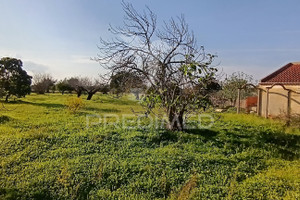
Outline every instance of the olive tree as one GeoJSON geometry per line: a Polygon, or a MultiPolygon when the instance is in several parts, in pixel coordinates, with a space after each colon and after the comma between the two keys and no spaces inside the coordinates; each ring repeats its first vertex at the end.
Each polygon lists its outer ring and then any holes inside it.
{"type": "Polygon", "coordinates": [[[81,82],[80,77],[72,77],[68,79],[67,78],[67,83],[72,89],[73,90],[76,92],[78,98],[79,97],[81,96],[83,91],[81,87],[79,86],[81,86],[81,82]]]}
{"type": "Polygon", "coordinates": [[[79,85],[78,87],[83,91],[84,91],[88,94],[87,99],[87,100],[91,100],[94,94],[101,90],[103,86],[103,85],[99,80],[95,79],[94,80],[90,78],[86,77],[84,78],[80,78],[79,85]]]}
{"type": "Polygon", "coordinates": [[[69,91],[67,92],[71,93],[73,89],[70,84],[69,84],[67,79],[66,78],[64,79],[59,81],[56,85],[56,87],[58,90],[59,91],[63,94],[62,95],[66,92],[64,91],[69,91]]]}
{"type": "Polygon", "coordinates": [[[164,110],[168,117],[168,128],[172,130],[183,130],[184,126],[184,117],[187,112],[196,110],[207,104],[207,97],[212,89],[211,85],[216,85],[214,79],[216,69],[211,65],[215,55],[205,53],[203,46],[198,46],[192,31],[190,31],[186,22],[183,16],[172,18],[168,21],[163,23],[162,27],[157,28],[157,17],[148,7],[141,13],[135,10],[131,4],[123,2],[123,9],[125,14],[123,27],[113,27],[111,26],[109,30],[114,37],[111,39],[101,39],[98,47],[100,52],[95,59],[113,74],[115,74],[119,71],[125,71],[139,74],[148,85],[149,89],[144,99],[147,104],[147,108],[150,112],[154,107],[158,106],[164,110]]]}
{"type": "Polygon", "coordinates": [[[71,88],[77,93],[77,97],[80,97],[82,94],[84,92],[88,94],[87,99],[87,100],[91,100],[94,94],[102,90],[105,92],[106,92],[107,85],[103,82],[97,79],[93,79],[88,77],[72,77],[66,81],[71,88]]]}

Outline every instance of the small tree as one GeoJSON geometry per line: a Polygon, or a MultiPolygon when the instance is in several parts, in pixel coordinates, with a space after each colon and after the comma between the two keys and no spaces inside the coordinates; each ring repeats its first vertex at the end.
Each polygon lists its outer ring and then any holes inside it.
{"type": "MultiPolygon", "coordinates": [[[[228,99],[231,105],[231,106],[235,106],[238,96],[238,89],[245,85],[245,84],[254,83],[253,78],[252,76],[242,72],[235,72],[230,75],[231,76],[226,77],[224,81],[222,83],[222,91],[220,91],[221,94],[219,95],[223,98],[228,99]]],[[[241,97],[242,99],[252,95],[253,94],[253,90],[251,89],[247,89],[247,87],[241,95],[243,95],[241,97]]]]}
{"type": "Polygon", "coordinates": [[[46,92],[49,93],[52,86],[54,86],[56,81],[50,74],[46,74],[38,73],[39,74],[35,74],[33,78],[33,85],[32,87],[34,91],[35,92],[39,94],[45,94],[46,92]]]}
{"type": "Polygon", "coordinates": [[[166,21],[161,29],[157,29],[157,17],[148,7],[146,11],[139,13],[133,8],[131,4],[123,2],[123,8],[125,15],[124,26],[115,28],[110,26],[110,32],[117,37],[111,40],[101,40],[99,47],[100,53],[96,59],[99,63],[111,72],[111,74],[115,74],[120,71],[135,73],[142,77],[145,82],[149,87],[145,100],[149,112],[156,106],[162,107],[168,116],[168,128],[172,130],[181,130],[185,127],[183,120],[186,112],[195,111],[204,106],[205,106],[207,97],[211,91],[210,86],[213,82],[216,69],[210,66],[215,55],[206,54],[203,47],[198,47],[195,39],[193,33],[189,31],[188,26],[183,16],[177,18],[176,20],[172,18],[167,23],[166,21]]]}
{"type": "Polygon", "coordinates": [[[80,97],[84,91],[85,92],[88,94],[87,100],[91,100],[91,99],[94,94],[102,89],[104,89],[105,85],[98,80],[94,80],[90,78],[86,77],[73,77],[69,79],[68,80],[68,84],[76,91],[77,95],[77,97],[80,97]]]}
{"type": "Polygon", "coordinates": [[[133,91],[138,95],[139,90],[137,89],[145,89],[146,87],[143,81],[143,77],[139,76],[139,74],[137,73],[125,71],[118,71],[110,77],[110,86],[111,92],[117,95],[118,98],[121,94],[131,92],[133,91]]]}
{"type": "Polygon", "coordinates": [[[78,77],[72,77],[68,79],[67,82],[71,87],[77,94],[77,97],[80,97],[81,96],[83,91],[81,85],[82,84],[80,78],[78,77]]]}
{"type": "Polygon", "coordinates": [[[87,78],[81,78],[80,81],[80,86],[79,86],[83,91],[87,92],[88,96],[87,95],[87,100],[91,100],[94,94],[102,89],[104,86],[99,80],[95,80],[85,77],[87,78]]]}
{"type": "Polygon", "coordinates": [[[22,61],[15,58],[5,57],[0,60],[0,88],[1,96],[5,96],[5,101],[8,101],[8,98],[12,95],[14,95],[18,97],[25,97],[25,95],[30,94],[31,88],[30,89],[31,81],[32,77],[28,75],[26,71],[22,69],[22,61]]]}
{"type": "Polygon", "coordinates": [[[62,95],[66,92],[64,91],[69,91],[67,92],[71,93],[73,89],[70,84],[69,84],[67,79],[66,79],[59,81],[56,85],[57,89],[62,93],[62,95]]]}

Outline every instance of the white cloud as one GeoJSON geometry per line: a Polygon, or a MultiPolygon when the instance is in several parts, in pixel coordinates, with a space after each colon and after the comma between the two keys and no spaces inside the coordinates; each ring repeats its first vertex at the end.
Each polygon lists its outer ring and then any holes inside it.
{"type": "Polygon", "coordinates": [[[80,55],[73,55],[71,56],[71,60],[73,63],[84,64],[88,64],[95,63],[95,61],[91,60],[91,57],[90,56],[80,55]]]}
{"type": "Polygon", "coordinates": [[[48,73],[50,69],[50,67],[46,65],[42,64],[27,60],[23,61],[23,68],[31,75],[35,74],[36,73],[48,73]]]}

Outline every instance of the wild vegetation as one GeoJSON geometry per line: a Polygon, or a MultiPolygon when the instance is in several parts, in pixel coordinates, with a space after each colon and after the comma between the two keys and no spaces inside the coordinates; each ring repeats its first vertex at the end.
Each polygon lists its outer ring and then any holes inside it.
{"type": "Polygon", "coordinates": [[[218,80],[216,67],[212,63],[215,56],[204,51],[204,47],[198,45],[183,16],[161,23],[157,23],[157,17],[148,7],[142,12],[136,11],[130,3],[122,2],[125,15],[123,27],[110,27],[109,31],[115,38],[106,40],[102,39],[99,48],[100,54],[94,59],[108,70],[108,76],[102,76],[97,79],[86,77],[67,77],[61,80],[56,80],[49,74],[34,74],[32,86],[30,77],[22,67],[22,61],[14,58],[0,58],[0,96],[2,106],[0,112],[0,199],[168,199],[300,199],[300,139],[299,116],[288,117],[288,122],[264,119],[254,115],[232,114],[228,108],[225,113],[214,113],[211,105],[224,109],[229,101],[231,106],[235,106],[238,99],[253,95],[253,90],[247,89],[237,95],[237,90],[247,83],[252,83],[252,77],[242,73],[235,73],[223,80],[218,80]],[[204,118],[197,118],[202,113],[204,118]],[[27,96],[26,99],[15,99],[27,96]]]}
{"type": "Polygon", "coordinates": [[[69,99],[77,96],[73,94],[51,94],[41,95],[31,94],[24,99],[4,104],[8,110],[1,110],[0,118],[0,199],[296,199],[300,198],[300,133],[299,129],[286,128],[281,122],[260,118],[253,115],[235,114],[226,113],[214,115],[215,123],[210,129],[194,129],[173,132],[148,126],[149,122],[145,118],[138,127],[136,116],[128,116],[124,127],[122,122],[115,121],[116,116],[131,113],[133,108],[136,112],[143,110],[134,97],[126,96],[118,99],[105,95],[97,95],[90,101],[83,100],[85,106],[71,113],[66,105],[69,99]],[[100,123],[96,115],[101,116],[107,115],[107,124],[100,123]],[[86,117],[90,117],[88,127],[86,117]]]}

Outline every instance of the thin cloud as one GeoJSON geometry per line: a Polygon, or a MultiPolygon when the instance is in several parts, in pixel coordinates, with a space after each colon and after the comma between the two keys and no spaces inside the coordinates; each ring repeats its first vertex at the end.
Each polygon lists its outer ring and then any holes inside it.
{"type": "Polygon", "coordinates": [[[84,64],[88,64],[95,63],[95,61],[91,60],[91,57],[90,56],[78,55],[75,55],[71,56],[71,59],[73,63],[84,64]]]}
{"type": "Polygon", "coordinates": [[[28,74],[41,73],[45,73],[49,71],[50,69],[50,67],[46,65],[37,63],[32,61],[23,61],[23,65],[24,69],[28,71],[30,73],[28,74]]]}

